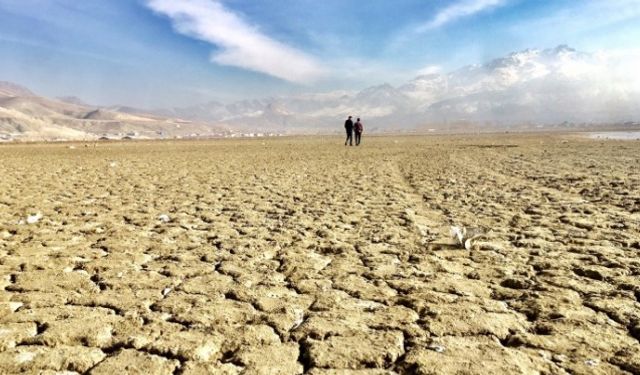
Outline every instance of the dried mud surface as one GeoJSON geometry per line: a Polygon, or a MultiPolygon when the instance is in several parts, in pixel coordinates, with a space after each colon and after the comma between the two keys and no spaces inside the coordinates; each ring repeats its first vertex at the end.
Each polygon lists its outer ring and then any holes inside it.
{"type": "Polygon", "coordinates": [[[367,137],[361,147],[345,148],[337,138],[99,144],[97,148],[65,145],[0,146],[0,373],[175,374],[341,374],[446,373],[599,374],[640,373],[640,142],[591,141],[559,136],[367,137]],[[466,251],[449,238],[449,225],[483,228],[487,232],[466,251]],[[37,223],[26,223],[28,215],[42,213],[37,223]]]}

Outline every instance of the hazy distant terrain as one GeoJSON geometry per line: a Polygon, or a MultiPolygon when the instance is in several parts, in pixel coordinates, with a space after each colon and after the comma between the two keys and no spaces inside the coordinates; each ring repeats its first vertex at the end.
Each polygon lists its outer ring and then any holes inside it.
{"type": "Polygon", "coordinates": [[[138,137],[199,136],[249,133],[283,133],[287,134],[339,132],[346,115],[361,116],[368,132],[426,131],[467,131],[554,128],[586,127],[601,124],[625,124],[635,126],[640,116],[640,82],[629,73],[631,62],[610,55],[582,53],[566,46],[560,46],[552,49],[520,51],[481,65],[470,65],[449,73],[434,73],[423,75],[396,87],[385,83],[358,91],[341,91],[239,101],[227,104],[212,102],[193,106],[167,109],[139,109],[126,106],[99,107],[87,105],[78,97],[66,97],[54,100],[36,96],[27,89],[11,83],[0,83],[0,136],[18,138],[75,138],[103,136],[116,137],[131,135],[138,137]]]}
{"type": "Polygon", "coordinates": [[[0,140],[38,140],[95,139],[101,137],[116,139],[125,137],[146,138],[160,138],[176,136],[204,136],[227,133],[226,129],[220,126],[205,124],[201,122],[173,119],[143,112],[133,114],[111,109],[106,109],[87,105],[77,98],[50,99],[36,95],[24,87],[8,82],[0,82],[0,140]]]}

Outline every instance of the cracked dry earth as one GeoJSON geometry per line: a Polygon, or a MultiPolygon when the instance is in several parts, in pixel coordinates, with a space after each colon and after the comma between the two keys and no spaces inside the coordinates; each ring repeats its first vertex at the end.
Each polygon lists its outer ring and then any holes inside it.
{"type": "Polygon", "coordinates": [[[362,147],[344,148],[339,138],[298,138],[234,141],[109,143],[89,147],[62,145],[8,145],[0,148],[0,373],[161,374],[392,374],[396,373],[523,374],[597,374],[640,373],[640,142],[605,142],[544,135],[540,136],[408,137],[366,138],[362,147]],[[449,225],[483,228],[487,233],[472,244],[471,250],[462,249],[449,237],[449,225]],[[43,218],[29,225],[26,216],[40,212],[43,218]]]}

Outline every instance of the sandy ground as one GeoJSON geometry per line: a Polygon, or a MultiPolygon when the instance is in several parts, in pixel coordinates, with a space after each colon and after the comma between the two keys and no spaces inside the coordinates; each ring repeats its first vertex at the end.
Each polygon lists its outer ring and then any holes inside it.
{"type": "Polygon", "coordinates": [[[181,374],[302,374],[458,373],[463,374],[599,374],[640,373],[640,142],[607,142],[559,136],[502,136],[470,137],[407,137],[365,138],[362,147],[345,148],[338,138],[100,144],[96,147],[60,145],[0,146],[0,373],[181,374]],[[451,224],[485,231],[466,251],[449,236],[451,224]]]}

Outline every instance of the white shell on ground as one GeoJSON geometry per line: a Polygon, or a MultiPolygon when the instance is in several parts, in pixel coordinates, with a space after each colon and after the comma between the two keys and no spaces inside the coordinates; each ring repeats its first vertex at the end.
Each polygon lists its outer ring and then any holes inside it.
{"type": "Polygon", "coordinates": [[[41,213],[38,212],[38,213],[32,215],[28,215],[26,221],[29,224],[34,224],[36,223],[43,217],[41,213]]]}
{"type": "Polygon", "coordinates": [[[466,239],[464,243],[464,246],[466,250],[471,250],[472,244],[472,239],[466,239]]]}
{"type": "Polygon", "coordinates": [[[450,234],[452,238],[456,239],[458,243],[466,249],[471,250],[473,243],[473,241],[484,236],[486,232],[481,228],[471,228],[456,226],[450,226],[450,234]]]}
{"type": "Polygon", "coordinates": [[[452,237],[455,239],[457,239],[460,244],[463,244],[463,240],[464,236],[465,228],[461,228],[457,226],[451,226],[450,232],[452,237]]]}

